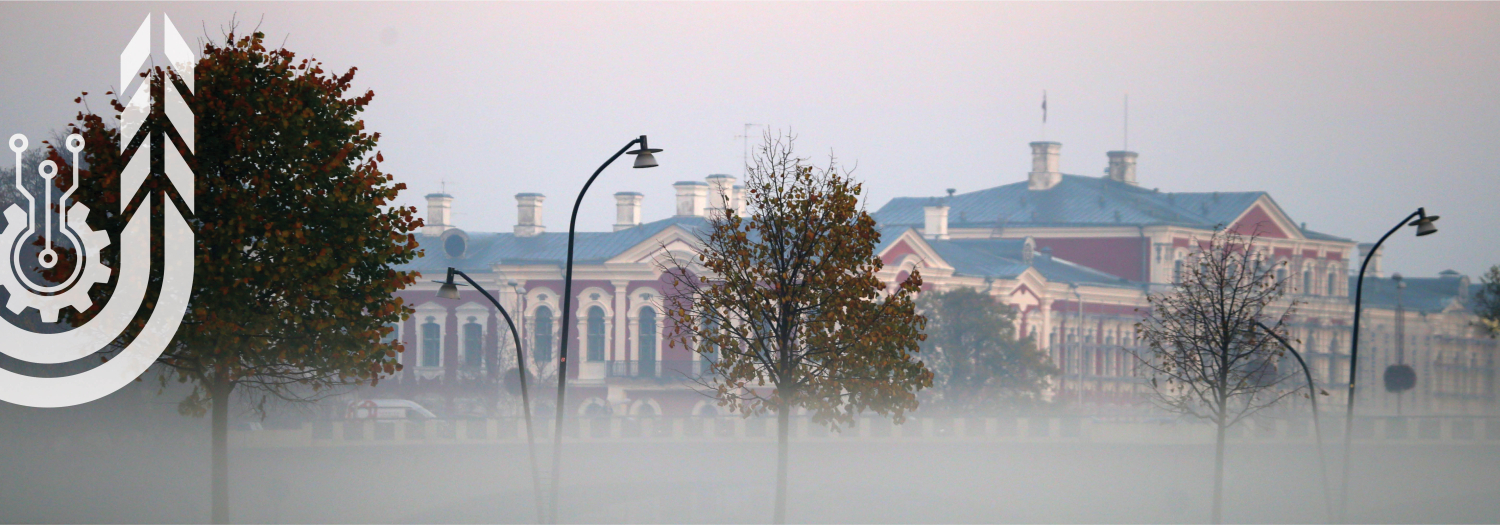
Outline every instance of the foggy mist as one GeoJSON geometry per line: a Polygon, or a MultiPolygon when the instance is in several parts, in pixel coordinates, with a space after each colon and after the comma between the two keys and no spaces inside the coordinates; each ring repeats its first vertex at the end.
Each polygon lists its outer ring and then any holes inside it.
{"type": "MultiPolygon", "coordinates": [[[[791,444],[789,519],[794,522],[885,523],[1001,522],[1006,523],[1174,523],[1207,521],[1213,450],[1211,428],[1159,418],[1084,418],[1000,415],[989,418],[983,435],[969,435],[953,417],[923,418],[920,412],[903,426],[882,425],[871,419],[838,435],[807,428],[791,444]],[[1034,421],[1050,421],[1047,437],[1033,434],[1034,421]],[[906,434],[924,425],[923,436],[906,434]]],[[[231,434],[231,515],[234,522],[452,522],[535,522],[524,445],[513,419],[497,424],[512,434],[471,439],[463,431],[425,444],[377,440],[372,427],[352,442],[337,427],[324,439],[312,439],[314,423],[283,415],[266,421],[264,429],[231,434]]],[[[0,505],[6,522],[201,522],[207,517],[208,421],[177,416],[171,397],[142,385],[84,407],[56,410],[3,408],[0,505]]],[[[746,424],[733,417],[713,419],[699,436],[689,436],[685,418],[660,418],[676,425],[675,436],[618,437],[627,425],[616,421],[612,437],[566,439],[561,519],[566,522],[681,523],[756,523],[769,521],[775,439],[717,436],[714,423],[746,424]]],[[[1382,431],[1356,442],[1350,501],[1352,522],[1403,523],[1491,522],[1500,512],[1500,454],[1495,454],[1499,428],[1464,439],[1445,426],[1438,438],[1420,439],[1415,422],[1407,439],[1386,439],[1382,431]]],[[[1266,419],[1276,435],[1261,435],[1254,425],[1228,445],[1225,517],[1228,522],[1306,523],[1326,520],[1306,419],[1266,419]]],[[[242,430],[260,418],[240,412],[233,427],[242,430]]]]}
{"type": "MultiPolygon", "coordinates": [[[[731,344],[671,341],[672,327],[739,328],[735,323],[680,323],[664,298],[682,286],[663,265],[719,220],[750,210],[745,164],[761,137],[799,136],[798,155],[855,168],[860,216],[871,245],[867,298],[968,291],[987,314],[954,316],[941,368],[925,331],[881,347],[961,380],[909,374],[895,397],[921,403],[900,422],[868,410],[833,430],[799,410],[790,419],[788,523],[1210,523],[1217,429],[1151,403],[1145,391],[1156,384],[1130,358],[1147,347],[1139,323],[1157,295],[1178,289],[1203,238],[1239,228],[1265,244],[1225,266],[1283,286],[1254,320],[1268,319],[1308,357],[1303,370],[1268,341],[1254,365],[1276,377],[1278,402],[1226,430],[1222,520],[1231,523],[1335,523],[1343,506],[1349,523],[1500,523],[1500,277],[1496,198],[1500,193],[1500,4],[547,3],[2,4],[0,135],[53,141],[79,110],[108,115],[124,46],[147,13],[169,13],[191,46],[258,26],[269,44],[322,60],[332,75],[358,67],[349,98],[373,90],[368,111],[335,123],[384,137],[358,156],[384,160],[368,194],[353,191],[339,202],[410,213],[370,236],[388,248],[379,261],[341,262],[377,250],[340,232],[305,252],[251,247],[279,232],[237,231],[253,240],[209,255],[241,261],[221,296],[283,268],[252,257],[291,252],[299,270],[330,261],[329,282],[363,271],[401,286],[359,288],[361,304],[336,304],[343,289],[298,303],[306,274],[279,279],[281,297],[236,305],[269,326],[329,326],[339,344],[265,343],[252,358],[214,347],[242,361],[297,354],[273,374],[322,373],[315,396],[294,379],[259,392],[234,391],[228,406],[228,520],[233,523],[534,523],[550,488],[559,363],[568,369],[556,523],[769,523],[777,490],[777,414],[741,417],[701,390],[731,344]],[[528,377],[542,490],[534,489],[516,370],[528,377]],[[293,302],[364,326],[318,325],[264,315],[293,302]],[[1343,447],[1353,345],[1362,344],[1351,449],[1343,447]],[[577,262],[567,214],[588,173],[605,173],[580,206],[577,262]],[[626,140],[633,156],[592,171],[626,140]],[[342,387],[357,372],[378,375],[377,386],[342,387]],[[1378,251],[1369,244],[1394,223],[1400,232],[1378,251]],[[317,398],[280,403],[270,391],[317,398]]],[[[64,408],[29,408],[0,401],[0,523],[209,523],[213,442],[208,396],[168,375],[178,365],[159,351],[141,379],[99,400],[64,408]]],[[[347,213],[321,200],[242,210],[237,225],[292,216],[300,234],[345,227],[347,213]]],[[[0,339],[0,369],[48,379],[91,370],[113,347],[61,365],[25,362],[0,339]]],[[[266,168],[262,186],[219,184],[222,198],[297,196],[266,168]]],[[[35,312],[0,311],[0,321],[40,334],[67,331],[35,312]]],[[[0,163],[0,210],[22,201],[8,160],[0,163]]],[[[320,151],[285,163],[310,170],[357,160],[320,151]]],[[[168,194],[139,209],[178,210],[168,194]]],[[[182,310],[228,325],[233,314],[182,310]]],[[[180,146],[164,133],[159,164],[180,146]]],[[[263,144],[292,143],[271,125],[263,144]]],[[[335,189],[355,187],[332,175],[317,180],[335,189]]],[[[120,203],[91,203],[99,220],[120,203]]],[[[173,294],[153,289],[146,304],[173,294]]]]}

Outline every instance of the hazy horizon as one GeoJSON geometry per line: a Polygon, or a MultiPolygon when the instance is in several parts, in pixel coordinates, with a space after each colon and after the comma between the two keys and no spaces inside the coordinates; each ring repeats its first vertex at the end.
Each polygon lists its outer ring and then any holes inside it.
{"type": "Polygon", "coordinates": [[[1107,150],[1123,148],[1123,97],[1130,96],[1129,148],[1140,153],[1139,183],[1166,191],[1268,191],[1291,217],[1317,231],[1370,242],[1419,205],[1442,217],[1440,234],[1420,239],[1398,234],[1386,246],[1385,270],[1426,277],[1451,268],[1475,277],[1500,260],[1500,215],[1482,200],[1500,193],[1500,33],[1500,4],[1197,3],[457,3],[324,4],[320,3],[4,4],[7,23],[0,132],[49,136],[73,119],[82,90],[97,111],[115,81],[119,51],[148,12],[167,12],[189,40],[215,37],[235,19],[243,32],[258,26],[272,43],[325,61],[332,71],[357,66],[356,86],[375,90],[367,127],[383,134],[384,168],[410,186],[398,203],[422,207],[422,196],[445,187],[455,195],[455,223],[468,231],[510,231],[515,219],[515,192],[546,193],[545,222],[550,231],[565,231],[568,208],[586,176],[625,142],[644,132],[662,152],[656,170],[610,169],[593,188],[579,217],[581,230],[608,230],[614,216],[613,191],[641,191],[645,221],[672,214],[672,182],[739,171],[745,122],[799,134],[799,151],[817,161],[832,152],[864,181],[871,212],[897,196],[941,195],[946,187],[965,192],[1022,181],[1030,166],[1028,141],[1061,141],[1064,173],[1100,175],[1107,150]],[[1042,91],[1048,92],[1048,127],[1041,129],[1042,91]]]}

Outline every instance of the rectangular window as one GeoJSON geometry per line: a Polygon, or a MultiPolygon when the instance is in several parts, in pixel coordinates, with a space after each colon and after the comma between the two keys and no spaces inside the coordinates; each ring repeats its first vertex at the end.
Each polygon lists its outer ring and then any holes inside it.
{"type": "Polygon", "coordinates": [[[419,366],[426,367],[436,367],[440,365],[441,349],[441,326],[434,322],[434,318],[428,318],[427,322],[422,325],[421,333],[422,339],[421,357],[419,366]]]}
{"type": "Polygon", "coordinates": [[[533,341],[532,353],[534,361],[539,364],[547,364],[552,360],[553,350],[553,317],[550,309],[544,306],[537,308],[534,314],[533,341]]]}
{"type": "Polygon", "coordinates": [[[656,316],[654,308],[646,307],[641,310],[637,328],[638,343],[637,356],[640,363],[640,373],[644,376],[655,376],[656,348],[656,316]]]}
{"type": "Polygon", "coordinates": [[[390,323],[383,325],[391,330],[381,338],[381,343],[388,344],[396,341],[399,337],[399,325],[396,323],[390,323]]]}
{"type": "Polygon", "coordinates": [[[587,360],[592,361],[603,361],[605,357],[605,315],[602,308],[595,306],[588,310],[586,347],[587,351],[587,360]]]}
{"type": "Polygon", "coordinates": [[[464,327],[464,362],[466,367],[480,367],[483,363],[483,356],[482,352],[483,344],[483,333],[482,326],[471,319],[464,327]]]}

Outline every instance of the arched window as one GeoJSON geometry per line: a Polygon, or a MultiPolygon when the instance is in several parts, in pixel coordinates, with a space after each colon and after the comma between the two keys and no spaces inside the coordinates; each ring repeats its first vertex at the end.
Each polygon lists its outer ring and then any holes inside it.
{"type": "Polygon", "coordinates": [[[1287,270],[1283,268],[1276,271],[1276,282],[1279,286],[1286,282],[1287,276],[1287,270]]]}
{"type": "Polygon", "coordinates": [[[1335,291],[1337,279],[1337,274],[1333,273],[1329,273],[1326,285],[1326,289],[1327,291],[1326,295],[1331,296],[1335,295],[1335,291]]]}
{"type": "Polygon", "coordinates": [[[1302,286],[1299,292],[1307,295],[1311,295],[1313,291],[1312,275],[1310,271],[1305,270],[1303,273],[1302,286]]]}
{"type": "Polygon", "coordinates": [[[1179,259],[1174,264],[1173,277],[1172,279],[1174,284],[1181,284],[1182,280],[1183,265],[1183,261],[1179,259]]]}
{"type": "Polygon", "coordinates": [[[637,330],[638,342],[637,352],[641,375],[648,376],[654,376],[657,350],[656,336],[657,322],[655,309],[649,307],[644,307],[640,310],[637,330]]]}
{"type": "Polygon", "coordinates": [[[435,367],[440,366],[441,350],[441,326],[436,323],[434,317],[427,317],[421,328],[421,357],[419,366],[426,367],[435,367]]]}
{"type": "Polygon", "coordinates": [[[605,353],[605,317],[604,310],[598,306],[593,306],[587,312],[587,360],[592,361],[603,361],[605,353]]]}
{"type": "Polygon", "coordinates": [[[553,344],[553,315],[549,307],[541,306],[534,311],[533,344],[532,351],[535,362],[539,364],[547,364],[552,360],[553,344]]]}
{"type": "Polygon", "coordinates": [[[592,418],[600,418],[610,416],[612,411],[609,405],[602,400],[595,398],[587,402],[581,409],[581,416],[592,418]]]}
{"type": "Polygon", "coordinates": [[[480,367],[483,363],[482,345],[483,341],[483,330],[481,325],[477,321],[475,317],[469,317],[463,328],[464,342],[464,364],[468,367],[480,367]]]}

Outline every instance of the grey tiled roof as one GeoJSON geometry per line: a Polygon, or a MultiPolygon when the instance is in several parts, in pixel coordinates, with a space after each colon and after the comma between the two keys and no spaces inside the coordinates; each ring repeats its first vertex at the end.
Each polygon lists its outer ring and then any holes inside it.
{"type": "Polygon", "coordinates": [[[928,239],[927,243],[946,261],[955,268],[955,275],[987,277],[1002,279],[1013,278],[1034,267],[1047,281],[1081,284],[1127,287],[1139,287],[1140,285],[1066,260],[1044,255],[1027,256],[1026,239],[956,239],[942,240],[928,239]]]}
{"type": "Polygon", "coordinates": [[[913,229],[909,226],[902,225],[900,226],[893,226],[879,225],[877,227],[881,237],[879,242],[874,250],[876,254],[882,253],[886,250],[903,234],[907,231],[913,229]]]}
{"type": "MultiPolygon", "coordinates": [[[[1026,239],[964,239],[938,240],[926,239],[927,243],[945,260],[954,267],[957,275],[1002,278],[1013,278],[1033,267],[1050,281],[1116,286],[1139,286],[1134,283],[1063,260],[1040,255],[1027,257],[1026,239]]],[[[435,273],[443,272],[450,266],[466,272],[484,272],[499,264],[548,264],[561,266],[565,263],[567,232],[548,232],[524,238],[510,233],[462,232],[469,238],[465,253],[459,257],[451,257],[446,253],[439,236],[417,235],[424,255],[395,269],[435,273]]],[[[578,232],[575,244],[575,264],[597,264],[616,256],[674,225],[695,233],[703,232],[708,223],[703,217],[673,217],[614,232],[578,232]]],[[[883,252],[911,227],[882,225],[881,236],[876,252],[883,252]]]]}
{"type": "Polygon", "coordinates": [[[1299,228],[1303,235],[1307,238],[1317,240],[1328,240],[1335,241],[1352,242],[1352,240],[1345,238],[1336,236],[1307,229],[1308,228],[1299,228]]]}
{"type": "Polygon", "coordinates": [[[1209,228],[1233,221],[1265,192],[1163,193],[1098,177],[1063,175],[1061,182],[1049,190],[1035,191],[1028,189],[1026,181],[948,197],[907,197],[893,199],[873,215],[882,224],[920,226],[924,223],[924,207],[948,202],[950,228],[987,228],[1013,226],[1126,226],[1171,224],[1209,228]]]}
{"type": "MultiPolygon", "coordinates": [[[[419,235],[417,239],[424,252],[422,256],[405,265],[396,266],[397,270],[415,270],[423,272],[442,272],[451,266],[463,271],[487,271],[495,264],[553,264],[561,266],[566,262],[567,231],[559,232],[546,232],[532,237],[521,237],[511,233],[493,233],[465,232],[470,241],[463,256],[457,258],[449,257],[438,237],[419,235]]],[[[615,232],[578,232],[575,237],[574,258],[575,264],[596,264],[620,254],[673,225],[696,232],[708,222],[702,217],[672,217],[615,232]]]]}
{"type": "Polygon", "coordinates": [[[1048,281],[1077,284],[1087,284],[1093,286],[1105,286],[1127,288],[1144,288],[1146,284],[1131,281],[1078,264],[1054,257],[1046,257],[1038,256],[1034,261],[1035,267],[1048,281]]]}
{"type": "MultiPolygon", "coordinates": [[[[1431,313],[1440,312],[1456,301],[1468,302],[1475,290],[1475,286],[1465,286],[1468,280],[1454,272],[1431,278],[1419,278],[1407,277],[1403,279],[1406,285],[1400,292],[1400,302],[1405,310],[1431,313]]],[[[1364,308],[1394,309],[1396,305],[1397,293],[1395,282],[1393,278],[1377,278],[1367,275],[1364,280],[1361,300],[1364,308]]],[[[1354,301],[1357,277],[1349,277],[1350,303],[1354,301]]]]}
{"type": "Polygon", "coordinates": [[[941,258],[953,266],[957,275],[999,278],[1011,278],[1019,275],[1030,267],[1020,249],[1025,240],[1013,239],[980,239],[946,240],[930,239],[926,241],[941,258]]]}

